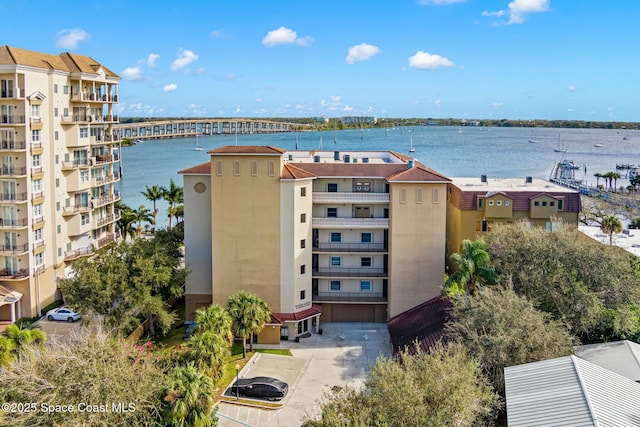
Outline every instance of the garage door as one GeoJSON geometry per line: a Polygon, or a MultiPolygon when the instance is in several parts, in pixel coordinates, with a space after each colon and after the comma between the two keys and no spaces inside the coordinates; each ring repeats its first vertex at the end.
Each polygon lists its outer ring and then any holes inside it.
{"type": "Polygon", "coordinates": [[[370,305],[354,305],[332,304],[332,322],[375,322],[375,307],[370,305]]]}

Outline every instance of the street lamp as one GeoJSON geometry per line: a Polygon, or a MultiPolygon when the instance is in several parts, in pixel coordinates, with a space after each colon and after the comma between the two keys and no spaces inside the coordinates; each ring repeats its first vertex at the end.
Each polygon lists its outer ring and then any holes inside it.
{"type": "Polygon", "coordinates": [[[236,399],[238,402],[239,398],[239,382],[238,384],[239,378],[239,372],[240,366],[237,362],[235,366],[236,372],[236,399]]]}

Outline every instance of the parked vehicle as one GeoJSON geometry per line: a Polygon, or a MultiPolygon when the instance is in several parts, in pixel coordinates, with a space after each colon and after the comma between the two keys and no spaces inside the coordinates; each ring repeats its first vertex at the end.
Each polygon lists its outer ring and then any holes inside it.
{"type": "Polygon", "coordinates": [[[275,400],[279,400],[285,397],[288,391],[288,384],[275,378],[267,377],[255,377],[253,378],[245,378],[237,380],[232,386],[232,391],[233,395],[239,394],[250,397],[265,398],[272,401],[275,400]]]}
{"type": "Polygon", "coordinates": [[[46,318],[50,321],[56,320],[63,321],[74,322],[80,319],[81,315],[65,306],[62,306],[51,310],[46,313],[46,318]]]}

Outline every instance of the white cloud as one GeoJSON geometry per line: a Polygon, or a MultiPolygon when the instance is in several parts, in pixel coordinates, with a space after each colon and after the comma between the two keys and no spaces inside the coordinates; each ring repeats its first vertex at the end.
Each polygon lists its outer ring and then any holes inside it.
{"type": "Polygon", "coordinates": [[[344,111],[348,112],[353,110],[353,107],[348,105],[347,105],[343,108],[343,112],[344,111]]]}
{"type": "Polygon", "coordinates": [[[181,69],[197,60],[200,57],[191,50],[180,50],[178,56],[171,65],[171,70],[174,71],[181,69]]]}
{"type": "Polygon", "coordinates": [[[56,47],[68,49],[77,49],[80,42],[88,39],[90,34],[81,29],[63,29],[57,33],[58,38],[56,42],[56,47]]]}
{"type": "Polygon", "coordinates": [[[297,46],[304,47],[308,46],[316,40],[310,36],[298,37],[297,32],[291,29],[282,26],[277,29],[269,31],[262,41],[262,45],[271,46],[287,44],[296,44],[297,46]]]}
{"type": "Polygon", "coordinates": [[[262,45],[271,46],[282,44],[291,44],[295,42],[297,37],[297,33],[290,29],[283,26],[275,30],[269,31],[262,41],[262,45]]]}
{"type": "Polygon", "coordinates": [[[216,29],[211,32],[211,36],[214,38],[221,39],[228,39],[231,37],[222,29],[216,29]]]}
{"type": "Polygon", "coordinates": [[[262,102],[262,98],[256,98],[255,102],[259,102],[258,103],[262,102]]]}
{"type": "Polygon", "coordinates": [[[492,104],[492,108],[495,109],[499,109],[503,107],[503,103],[501,102],[493,102],[492,104]]]}
{"type": "Polygon", "coordinates": [[[163,88],[163,92],[167,93],[168,92],[172,92],[176,90],[177,89],[177,85],[175,83],[171,83],[169,84],[164,86],[163,88]]]}
{"type": "Polygon", "coordinates": [[[141,67],[137,66],[133,67],[128,67],[124,70],[123,70],[121,74],[127,79],[132,80],[138,80],[142,79],[142,75],[143,73],[141,67]]]}
{"type": "Polygon", "coordinates": [[[576,89],[575,86],[571,85],[568,88],[568,90],[571,92],[575,92],[576,89]]]}
{"type": "Polygon", "coordinates": [[[236,79],[237,76],[234,74],[229,74],[224,76],[224,80],[228,81],[232,81],[236,79]]]}
{"type": "Polygon", "coordinates": [[[445,67],[450,67],[454,65],[454,63],[448,59],[436,54],[431,54],[427,52],[419,51],[414,55],[409,58],[409,66],[413,68],[425,70],[434,70],[438,68],[445,67]]]}
{"type": "Polygon", "coordinates": [[[147,61],[147,65],[152,68],[155,67],[156,63],[156,60],[161,56],[159,55],[154,53],[150,53],[148,56],[147,61]]]}
{"type": "Polygon", "coordinates": [[[438,99],[433,102],[437,107],[441,107],[441,103],[442,103],[440,99],[438,99]]]}
{"type": "Polygon", "coordinates": [[[445,5],[464,2],[467,0],[420,0],[417,2],[421,5],[445,5]]]}
{"type": "Polygon", "coordinates": [[[348,49],[348,54],[345,61],[349,64],[354,64],[355,62],[368,60],[370,58],[378,54],[380,50],[377,46],[372,45],[365,43],[361,43],[361,44],[353,46],[348,49]]]}
{"type": "Polygon", "coordinates": [[[341,96],[330,96],[330,99],[334,102],[341,102],[342,98],[341,96]]]}
{"type": "Polygon", "coordinates": [[[514,0],[508,4],[509,11],[501,10],[491,12],[489,11],[483,11],[481,15],[489,17],[501,17],[509,13],[509,20],[504,24],[519,24],[525,22],[526,16],[532,13],[539,13],[548,11],[550,0],[514,0]]]}

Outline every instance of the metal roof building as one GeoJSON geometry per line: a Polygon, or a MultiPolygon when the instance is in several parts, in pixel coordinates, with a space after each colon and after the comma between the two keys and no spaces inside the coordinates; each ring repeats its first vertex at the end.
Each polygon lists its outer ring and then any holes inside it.
{"type": "Polygon", "coordinates": [[[505,368],[505,377],[507,420],[510,427],[527,426],[541,426],[610,427],[640,426],[640,384],[613,372],[575,356],[567,356],[559,358],[509,367],[505,368]]]}
{"type": "Polygon", "coordinates": [[[640,344],[627,340],[621,341],[584,345],[575,347],[575,352],[576,356],[609,370],[631,379],[640,383],[640,344]]]}

